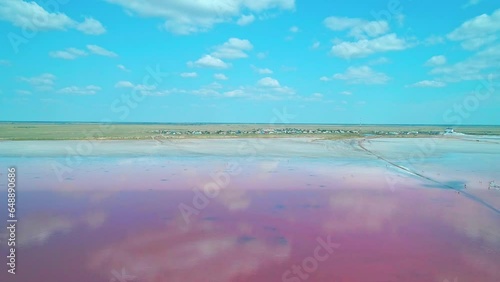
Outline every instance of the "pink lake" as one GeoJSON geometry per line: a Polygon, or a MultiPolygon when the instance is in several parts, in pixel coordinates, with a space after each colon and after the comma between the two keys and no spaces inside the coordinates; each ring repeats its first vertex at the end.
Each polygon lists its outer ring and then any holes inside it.
{"type": "MultiPolygon", "coordinates": [[[[17,275],[8,275],[6,265],[0,275],[0,281],[38,282],[53,281],[89,282],[162,281],[324,281],[401,282],[405,281],[458,282],[474,281],[487,282],[500,282],[500,191],[482,188],[482,181],[498,175],[498,150],[477,151],[479,157],[488,159],[488,171],[479,163],[470,163],[475,172],[452,174],[454,169],[443,150],[438,151],[439,158],[416,164],[432,181],[399,172],[374,157],[357,150],[351,154],[338,153],[346,143],[333,146],[338,156],[321,156],[319,147],[304,148],[311,157],[299,154],[298,147],[288,147],[277,155],[255,154],[250,157],[213,150],[212,154],[187,152],[152,155],[135,153],[93,154],[83,157],[79,163],[58,177],[53,164],[66,165],[67,156],[52,151],[42,154],[33,152],[23,156],[15,154],[15,144],[0,143],[1,189],[6,190],[6,168],[15,164],[18,171],[17,275]],[[476,183],[474,189],[460,190],[461,183],[476,183]],[[492,169],[490,157],[497,160],[492,169]]],[[[7,255],[6,232],[0,232],[2,254],[7,255]]],[[[381,152],[386,149],[374,144],[374,148],[381,152]]],[[[320,148],[331,153],[331,145],[320,148]]],[[[6,219],[6,209],[2,207],[1,216],[6,219]]],[[[454,151],[453,162],[458,157],[454,151]]]]}

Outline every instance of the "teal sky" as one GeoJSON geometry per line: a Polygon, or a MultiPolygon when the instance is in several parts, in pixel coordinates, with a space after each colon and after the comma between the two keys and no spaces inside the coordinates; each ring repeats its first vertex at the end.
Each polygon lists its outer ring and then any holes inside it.
{"type": "Polygon", "coordinates": [[[173,0],[52,0],[38,1],[0,0],[0,121],[223,122],[239,123],[254,122],[401,124],[500,124],[500,2],[495,0],[423,1],[409,0],[337,0],[199,0],[195,1],[173,0]]]}

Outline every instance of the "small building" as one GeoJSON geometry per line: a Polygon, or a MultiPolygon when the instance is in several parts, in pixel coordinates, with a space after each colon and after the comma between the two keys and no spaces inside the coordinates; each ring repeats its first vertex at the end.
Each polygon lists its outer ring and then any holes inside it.
{"type": "Polygon", "coordinates": [[[262,132],[263,130],[263,134],[274,134],[275,130],[274,132],[274,129],[263,129],[262,132]]]}
{"type": "Polygon", "coordinates": [[[446,128],[445,133],[448,134],[454,133],[454,129],[452,128],[446,128]]]}

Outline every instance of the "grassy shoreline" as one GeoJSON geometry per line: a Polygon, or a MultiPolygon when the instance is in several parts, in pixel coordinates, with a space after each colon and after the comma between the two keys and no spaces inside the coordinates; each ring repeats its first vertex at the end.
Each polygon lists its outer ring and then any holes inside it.
{"type": "MultiPolygon", "coordinates": [[[[302,138],[341,139],[360,138],[368,136],[373,137],[410,138],[440,137],[447,127],[439,125],[354,125],[296,124],[278,124],[274,125],[266,124],[129,124],[67,123],[62,124],[36,123],[0,123],[0,141],[31,140],[137,140],[190,139],[223,139],[246,138],[302,138]]],[[[500,126],[458,126],[453,129],[461,133],[472,135],[500,135],[500,126]]]]}

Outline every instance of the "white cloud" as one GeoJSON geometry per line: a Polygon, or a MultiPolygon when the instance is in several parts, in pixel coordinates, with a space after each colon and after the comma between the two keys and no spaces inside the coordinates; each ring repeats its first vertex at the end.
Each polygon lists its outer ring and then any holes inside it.
{"type": "Polygon", "coordinates": [[[325,96],[321,93],[314,93],[309,96],[303,97],[298,98],[300,99],[307,102],[322,101],[324,97],[325,96]]]}
{"type": "Polygon", "coordinates": [[[103,56],[112,57],[116,57],[119,56],[115,53],[111,51],[105,49],[99,46],[95,45],[87,45],[87,47],[92,53],[103,56]]]}
{"type": "Polygon", "coordinates": [[[499,37],[496,35],[492,35],[484,37],[469,39],[462,42],[461,45],[464,49],[469,50],[474,50],[479,48],[485,45],[487,45],[491,43],[496,41],[499,37]]]}
{"type": "Polygon", "coordinates": [[[432,35],[425,39],[424,44],[428,46],[433,45],[441,44],[445,43],[445,41],[444,37],[440,36],[432,35]]]}
{"type": "Polygon", "coordinates": [[[28,29],[34,31],[63,30],[74,28],[88,34],[100,34],[104,33],[104,29],[97,20],[90,18],[81,23],[79,23],[66,15],[66,14],[58,12],[52,13],[47,11],[42,7],[33,1],[11,0],[4,0],[0,6],[0,18],[11,23],[15,26],[28,29]],[[99,25],[103,28],[98,30],[99,25]]]}
{"type": "Polygon", "coordinates": [[[410,85],[410,87],[427,87],[438,88],[446,86],[446,83],[438,81],[430,80],[424,80],[410,85]]]}
{"type": "Polygon", "coordinates": [[[321,43],[319,41],[315,41],[312,45],[311,47],[312,49],[316,49],[319,48],[321,43]]]}
{"type": "Polygon", "coordinates": [[[348,91],[343,91],[339,93],[342,95],[348,95],[346,96],[351,95],[352,95],[352,92],[348,91]]]}
{"type": "Polygon", "coordinates": [[[208,97],[219,97],[223,96],[219,91],[209,86],[204,86],[199,89],[191,90],[193,91],[188,91],[188,93],[199,96],[208,97]]]}
{"type": "Polygon", "coordinates": [[[353,84],[384,84],[388,82],[390,78],[384,73],[378,72],[373,71],[370,67],[366,66],[362,66],[360,67],[349,67],[345,73],[338,73],[333,76],[333,79],[344,80],[348,83],[353,84]]]}
{"type": "Polygon", "coordinates": [[[354,37],[360,39],[368,37],[374,37],[382,35],[389,31],[389,24],[385,21],[369,21],[362,19],[357,18],[335,17],[329,17],[324,20],[324,25],[328,28],[334,31],[338,31],[349,30],[349,35],[354,37]]]}
{"type": "Polygon", "coordinates": [[[331,53],[336,56],[343,58],[365,57],[375,53],[391,51],[402,50],[409,48],[411,46],[403,39],[397,38],[396,34],[392,33],[377,38],[371,39],[363,39],[356,42],[344,42],[334,45],[331,50],[331,53]]]}
{"type": "Polygon", "coordinates": [[[447,60],[445,56],[441,55],[437,55],[439,56],[434,56],[429,59],[425,64],[427,66],[437,66],[446,64],[447,60]]]}
{"type": "Polygon", "coordinates": [[[271,74],[274,72],[271,69],[267,68],[259,68],[253,65],[251,66],[253,70],[260,74],[271,74]]]}
{"type": "Polygon", "coordinates": [[[120,81],[115,84],[115,88],[133,88],[134,86],[131,82],[127,81],[120,81]]]}
{"type": "Polygon", "coordinates": [[[270,77],[267,77],[263,78],[258,81],[258,85],[260,86],[267,87],[280,87],[280,85],[279,81],[270,77]]]}
{"type": "Polygon", "coordinates": [[[245,97],[246,95],[245,91],[244,91],[241,89],[235,89],[237,90],[228,91],[223,93],[223,96],[228,97],[245,97]]]}
{"type": "Polygon", "coordinates": [[[243,15],[238,19],[237,23],[238,25],[243,26],[251,24],[255,20],[255,16],[251,14],[249,15],[243,15]]]}
{"type": "Polygon", "coordinates": [[[270,99],[272,100],[285,98],[282,96],[285,95],[289,98],[295,94],[295,92],[293,89],[286,86],[282,86],[279,81],[273,78],[269,77],[265,77],[257,81],[257,87],[240,87],[239,89],[245,92],[245,96],[255,99],[270,99]]]}
{"type": "Polygon", "coordinates": [[[259,69],[257,70],[259,74],[272,74],[273,72],[273,71],[267,68],[262,68],[264,69],[259,69]]]}
{"type": "Polygon", "coordinates": [[[258,85],[257,87],[249,86],[242,86],[236,89],[224,92],[222,95],[224,97],[245,97],[249,99],[260,100],[277,100],[290,99],[297,98],[293,89],[285,86],[273,87],[262,86],[258,85]]]}
{"type": "Polygon", "coordinates": [[[466,21],[459,27],[447,35],[447,39],[454,41],[461,41],[462,47],[466,49],[476,49],[482,46],[493,42],[497,40],[500,29],[500,9],[499,9],[490,14],[492,15],[483,14],[472,19],[466,21]]]}
{"type": "Polygon", "coordinates": [[[223,85],[217,82],[213,82],[205,86],[208,88],[215,89],[222,89],[223,87],[223,85]]]}
{"type": "Polygon", "coordinates": [[[296,26],[292,26],[289,30],[290,32],[295,33],[299,32],[301,30],[296,26]]]}
{"type": "Polygon", "coordinates": [[[245,52],[253,49],[253,46],[249,40],[243,39],[234,38],[230,38],[227,42],[219,46],[215,47],[215,51],[211,55],[217,58],[224,59],[236,59],[249,57],[245,52]]]}
{"type": "Polygon", "coordinates": [[[230,67],[228,66],[230,65],[226,63],[220,59],[212,56],[210,55],[205,55],[199,59],[193,63],[194,62],[188,62],[188,66],[206,67],[213,68],[218,68],[222,69],[230,67]]]}
{"type": "Polygon", "coordinates": [[[27,2],[20,0],[11,0],[7,1],[2,1],[2,5],[0,5],[0,18],[10,22],[14,25],[21,28],[27,28],[38,31],[47,30],[64,30],[73,26],[75,22],[65,14],[61,13],[49,13],[35,2],[27,2]]]}
{"type": "Polygon", "coordinates": [[[90,86],[81,87],[73,86],[64,88],[59,90],[58,92],[61,93],[65,94],[84,95],[93,95],[97,93],[97,92],[101,90],[101,88],[97,86],[93,85],[88,85],[90,86]]]}
{"type": "Polygon", "coordinates": [[[95,35],[105,34],[106,30],[102,24],[98,21],[93,18],[89,17],[86,17],[84,21],[76,26],[76,29],[86,34],[95,35]]]}
{"type": "Polygon", "coordinates": [[[166,89],[160,90],[159,88],[158,90],[156,85],[150,85],[138,84],[136,85],[131,82],[127,81],[120,81],[115,84],[115,88],[124,88],[129,89],[128,92],[131,88],[132,89],[141,95],[148,96],[164,96],[168,95],[172,93],[187,93],[187,91],[186,90],[176,89],[177,88],[172,89],[164,90],[166,89]]]}
{"type": "MultiPolygon", "coordinates": [[[[79,57],[89,55],[86,51],[75,48],[67,48],[66,50],[58,51],[53,51],[48,54],[52,57],[57,58],[71,60],[75,59],[79,57]]],[[[107,50],[103,48],[96,45],[87,45],[87,49],[92,53],[98,55],[112,57],[116,57],[119,56],[115,53],[107,50]]],[[[117,67],[125,71],[129,71],[122,65],[117,65],[117,67]]]]}
{"type": "Polygon", "coordinates": [[[268,56],[268,52],[260,52],[258,53],[257,54],[257,58],[260,59],[264,59],[268,56]]]}
{"type": "Polygon", "coordinates": [[[226,63],[221,59],[239,59],[248,57],[246,51],[253,49],[253,46],[249,40],[236,38],[231,38],[226,42],[221,45],[213,47],[213,51],[211,54],[202,56],[201,58],[194,62],[187,62],[188,66],[208,67],[215,68],[227,68],[231,65],[226,63]]]}
{"type": "Polygon", "coordinates": [[[330,81],[331,79],[329,77],[323,76],[321,78],[320,76],[320,81],[330,81]]]}
{"type": "Polygon", "coordinates": [[[52,89],[53,88],[56,77],[55,75],[49,73],[45,73],[38,76],[32,77],[21,77],[20,80],[28,83],[32,85],[36,90],[43,91],[47,91],[52,89]]]}
{"type": "Polygon", "coordinates": [[[50,56],[54,58],[57,58],[69,60],[72,60],[82,56],[86,56],[88,54],[84,51],[76,48],[68,48],[68,49],[61,51],[53,51],[49,53],[49,57],[50,56]]]}
{"type": "Polygon", "coordinates": [[[386,64],[390,62],[390,60],[388,58],[384,57],[380,57],[380,58],[373,60],[369,61],[368,64],[371,65],[377,65],[386,64]]]}
{"type": "Polygon", "coordinates": [[[218,80],[228,80],[228,77],[225,75],[221,73],[216,73],[218,74],[214,74],[214,78],[218,80]]]}
{"type": "Polygon", "coordinates": [[[130,72],[131,71],[124,66],[125,65],[118,64],[117,67],[118,68],[121,70],[126,72],[130,72]]]}
{"type": "Polygon", "coordinates": [[[138,85],[134,85],[134,89],[140,91],[138,92],[142,94],[140,95],[151,96],[165,96],[170,94],[174,92],[172,91],[176,91],[176,89],[164,90],[160,90],[154,85],[144,85],[140,84],[138,85]]]}
{"type": "MultiPolygon", "coordinates": [[[[270,9],[291,10],[295,9],[295,0],[223,0],[201,1],[169,0],[170,1],[156,0],[106,0],[109,2],[123,6],[128,12],[136,14],[143,17],[153,17],[160,18],[165,20],[164,27],[168,31],[179,34],[187,34],[206,31],[210,29],[217,24],[227,22],[234,22],[234,18],[241,18],[243,11],[250,13],[262,13],[270,9]]],[[[249,20],[242,20],[244,22],[249,20]]]]}
{"type": "Polygon", "coordinates": [[[452,65],[438,66],[431,70],[430,74],[436,75],[440,75],[442,76],[440,80],[450,82],[454,82],[470,80],[483,80],[490,74],[499,73],[500,71],[500,48],[500,44],[496,44],[476,53],[470,57],[462,61],[452,65]]]}
{"type": "Polygon", "coordinates": [[[479,4],[479,2],[482,0],[469,0],[467,3],[462,6],[462,8],[467,8],[471,6],[473,6],[479,4]]]}
{"type": "Polygon", "coordinates": [[[186,73],[181,73],[180,76],[184,78],[193,78],[198,76],[199,75],[195,72],[184,72],[186,73]]]}
{"type": "Polygon", "coordinates": [[[0,65],[5,66],[10,66],[11,65],[10,61],[6,60],[0,60],[0,65]]]}

